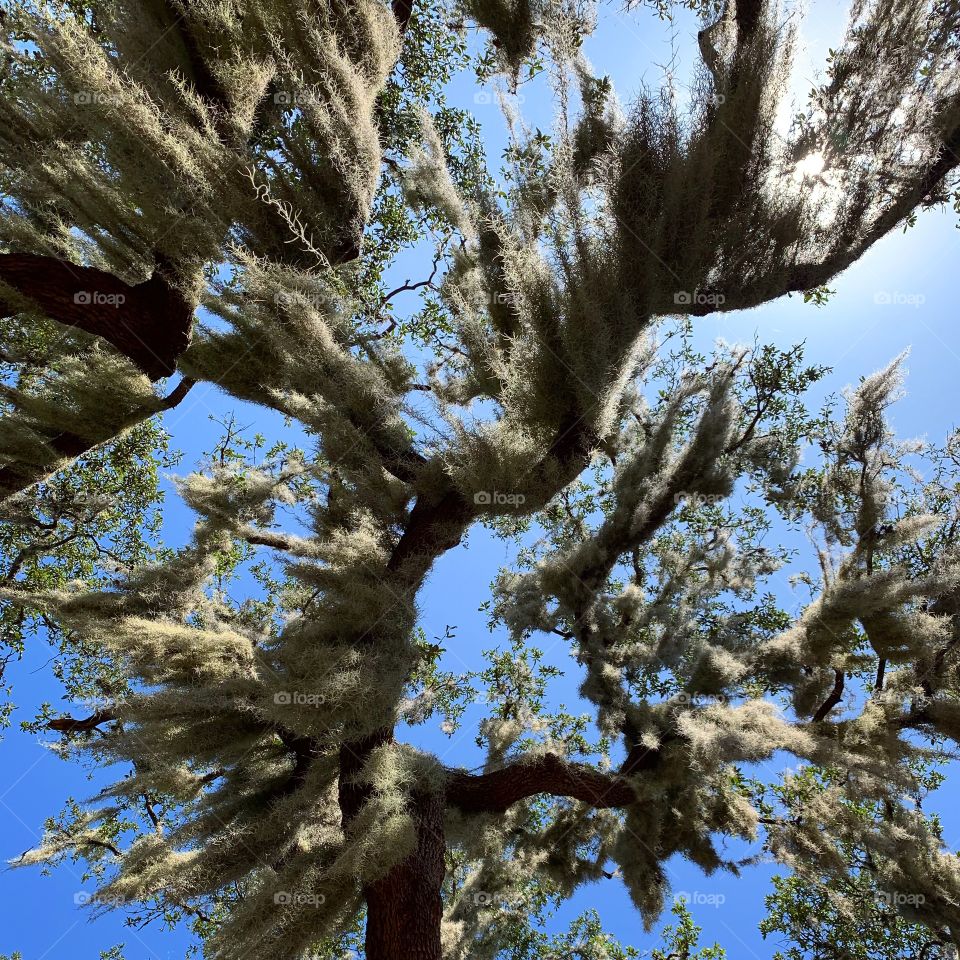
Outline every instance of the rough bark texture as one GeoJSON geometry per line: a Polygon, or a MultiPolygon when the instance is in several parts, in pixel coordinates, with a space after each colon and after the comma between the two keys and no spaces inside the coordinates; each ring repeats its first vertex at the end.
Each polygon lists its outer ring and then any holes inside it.
{"type": "Polygon", "coordinates": [[[368,912],[365,951],[367,960],[398,960],[403,957],[412,960],[442,960],[440,929],[442,916],[441,888],[445,872],[444,799],[439,793],[412,796],[412,811],[417,829],[417,847],[413,854],[390,870],[385,877],[369,885],[365,891],[368,912]]]}
{"type": "MultiPolygon", "coordinates": [[[[444,795],[415,793],[411,798],[411,811],[417,830],[416,850],[379,880],[365,887],[364,895],[367,905],[366,960],[442,960],[440,933],[442,914],[441,889],[445,870],[444,795]]],[[[392,729],[384,728],[366,737],[343,745],[340,751],[339,799],[346,833],[369,795],[368,788],[354,781],[372,751],[393,739],[392,729]]]]}
{"type": "Polygon", "coordinates": [[[636,801],[636,794],[627,779],[615,774],[608,774],[583,765],[568,762],[552,753],[535,759],[512,764],[499,770],[480,775],[457,772],[452,774],[447,794],[450,803],[467,813],[493,813],[506,811],[512,804],[539,794],[569,797],[586,802],[597,808],[624,807],[636,801]]]}
{"type": "MultiPolygon", "coordinates": [[[[188,346],[193,312],[192,307],[178,290],[157,273],[145,282],[132,286],[109,273],[95,268],[77,266],[54,258],[32,254],[0,253],[0,280],[39,308],[43,313],[61,324],[79,329],[107,340],[153,380],[173,374],[178,357],[188,346]]],[[[5,301],[0,289],[0,309],[13,313],[19,305],[5,301]]]]}

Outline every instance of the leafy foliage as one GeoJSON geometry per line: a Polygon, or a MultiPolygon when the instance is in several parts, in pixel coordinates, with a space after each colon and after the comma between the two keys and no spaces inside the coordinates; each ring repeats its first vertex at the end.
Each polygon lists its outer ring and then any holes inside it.
{"type": "MultiPolygon", "coordinates": [[[[64,312],[66,335],[14,284],[4,328],[3,470],[35,478],[5,500],[3,630],[14,656],[38,621],[52,632],[68,697],[97,707],[87,720],[42,714],[63,755],[128,770],[87,807],[71,802],[22,864],[81,859],[98,885],[93,904],[128,908],[131,922],[190,923],[205,954],[223,959],[338,955],[363,948],[367,960],[409,955],[482,960],[631,957],[588,912],[552,937],[541,928],[548,914],[585,884],[622,881],[647,927],[657,922],[671,893],[663,863],[677,854],[708,871],[737,870],[722,841],[753,843],[793,872],[776,883],[764,931],[790,933],[794,960],[830,941],[865,959],[899,937],[903,949],[946,950],[960,930],[960,869],[918,802],[959,731],[957,451],[897,440],[887,418],[901,385],[902,357],[814,415],[803,396],[829,372],[805,363],[803,348],[721,346],[709,357],[691,348],[691,317],[760,305],[791,292],[821,306],[834,277],[883,236],[953,190],[960,98],[957,5],[916,1],[856,3],[846,39],[786,137],[777,129],[793,35],[771,3],[726,4],[698,35],[703,62],[686,110],[667,91],[642,93],[625,111],[580,53],[596,10],[563,0],[471,0],[428,8],[376,1],[128,4],[99,0],[88,5],[13,3],[4,17],[3,245],[139,288],[152,282],[201,313],[177,360],[180,383],[165,397],[114,337],[98,338],[64,312]],[[521,547],[493,583],[487,616],[508,638],[479,670],[452,672],[442,658],[456,631],[430,644],[419,623],[418,594],[434,563],[479,522],[521,547]],[[201,380],[296,427],[297,440],[245,435],[230,418],[214,451],[177,488],[198,521],[186,547],[158,549],[157,471],[166,443],[153,417],[201,380]],[[482,84],[498,83],[510,138],[499,172],[489,166],[476,120],[446,100],[445,85],[471,67],[482,84]],[[435,716],[453,733],[483,699],[479,768],[447,767],[425,740],[400,737],[435,716]],[[510,97],[540,76],[554,85],[558,116],[551,132],[525,127],[510,97]],[[549,688],[564,675],[538,641],[560,637],[579,682],[576,705],[556,704],[549,688]],[[388,290],[388,270],[426,241],[431,273],[388,290]],[[778,784],[752,779],[752,768],[785,750],[802,769],[778,784]],[[787,567],[810,596],[786,610],[772,578],[787,567]],[[782,528],[810,531],[814,564],[776,542],[782,528]],[[419,291],[420,308],[401,312],[396,298],[419,291]],[[826,909],[832,932],[808,919],[826,909]]],[[[719,960],[680,903],[657,959],[719,960]]]]}

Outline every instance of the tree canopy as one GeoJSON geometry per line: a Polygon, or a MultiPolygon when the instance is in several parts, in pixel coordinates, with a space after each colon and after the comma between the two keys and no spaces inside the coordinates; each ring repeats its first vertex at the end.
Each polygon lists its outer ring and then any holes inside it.
{"type": "MultiPolygon", "coordinates": [[[[646,925],[658,924],[671,893],[664,862],[679,854],[708,871],[746,867],[725,853],[725,838],[754,842],[790,872],[775,882],[766,929],[792,938],[785,957],[936,957],[960,945],[960,864],[921,805],[960,732],[958,447],[899,440],[887,415],[901,388],[901,357],[817,412],[803,395],[829,373],[794,348],[720,346],[707,358],[687,338],[699,316],[760,306],[790,293],[821,303],[832,281],[884,236],[952,197],[960,155],[960,3],[952,0],[857,0],[824,77],[785,127],[781,121],[795,36],[795,14],[765,0],[687,4],[704,18],[689,103],[666,84],[625,104],[581,51],[600,9],[585,0],[409,0],[11,1],[2,5],[4,67],[0,105],[0,481],[2,637],[12,657],[42,626],[60,646],[59,671],[89,716],[40,716],[63,755],[128,770],[89,804],[71,803],[23,864],[82,858],[100,884],[92,904],[192,922],[208,955],[229,960],[363,954],[383,958],[628,957],[589,913],[552,938],[534,922],[583,885],[618,875],[646,925]],[[435,563],[481,523],[524,546],[494,581],[487,613],[510,639],[477,674],[452,673],[418,625],[418,596],[435,563]],[[198,516],[190,544],[160,546],[158,468],[174,460],[158,420],[201,382],[295,422],[307,441],[226,439],[176,491],[198,516]],[[468,111],[447,102],[446,84],[467,69],[498,89],[511,137],[499,170],[468,111]],[[436,716],[453,730],[481,697],[489,707],[476,733],[482,768],[451,767],[417,740],[415,727],[436,716]],[[545,694],[553,673],[535,644],[543,634],[564,639],[578,673],[585,715],[552,711],[545,694]],[[557,118],[549,135],[526,125],[513,100],[523,81],[543,73],[553,86],[557,118]],[[427,242],[433,270],[392,290],[385,277],[402,252],[427,242]],[[782,526],[809,531],[818,564],[807,570],[766,535],[782,526]],[[768,584],[785,567],[810,591],[799,610],[783,610],[768,584]],[[753,767],[782,750],[796,759],[796,772],[772,784],[753,767]],[[394,299],[415,289],[422,306],[404,317],[394,299]],[[238,600],[224,585],[244,569],[249,594],[238,600]]],[[[712,960],[724,951],[704,946],[682,902],[659,955],[712,960]]]]}

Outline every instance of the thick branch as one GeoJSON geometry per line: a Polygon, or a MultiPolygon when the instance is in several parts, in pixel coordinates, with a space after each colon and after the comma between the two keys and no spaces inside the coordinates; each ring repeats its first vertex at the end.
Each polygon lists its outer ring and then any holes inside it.
{"type": "Polygon", "coordinates": [[[447,789],[447,803],[466,813],[502,813],[515,803],[540,794],[571,798],[587,803],[596,808],[624,807],[636,802],[636,794],[628,779],[618,774],[605,773],[585,765],[568,762],[553,754],[517,762],[495,771],[477,776],[463,771],[451,771],[447,789]]]}
{"type": "MultiPolygon", "coordinates": [[[[60,467],[59,463],[42,465],[13,462],[0,468],[0,501],[45,479],[60,467]]],[[[84,438],[69,432],[61,432],[47,439],[47,443],[54,454],[62,460],[74,460],[122,432],[119,430],[107,437],[99,439],[84,438]]],[[[144,409],[131,416],[127,421],[123,429],[128,429],[160,412],[176,407],[184,398],[195,382],[185,377],[158,406],[144,409]]]]}
{"type": "Polygon", "coordinates": [[[765,0],[736,0],[735,15],[738,31],[738,41],[743,44],[754,35],[765,7],[765,0]]]}
{"type": "Polygon", "coordinates": [[[426,458],[413,449],[397,451],[381,443],[368,433],[372,443],[382,459],[384,469],[393,476],[406,483],[414,484],[419,477],[421,469],[427,462],[426,458]]]}
{"type": "Polygon", "coordinates": [[[57,718],[48,722],[47,729],[59,732],[72,733],[89,731],[95,729],[101,724],[114,721],[117,716],[110,710],[98,710],[88,717],[83,719],[68,717],[57,718]]]}
{"type": "Polygon", "coordinates": [[[401,32],[405,32],[409,24],[413,12],[414,0],[392,0],[392,9],[401,32]]]}
{"type": "Polygon", "coordinates": [[[227,92],[207,63],[190,29],[189,22],[175,4],[166,1],[163,5],[166,15],[167,24],[164,28],[166,32],[175,31],[174,35],[179,39],[182,45],[183,58],[188,66],[190,73],[190,80],[197,93],[211,105],[222,110],[227,110],[229,105],[227,92]]]}
{"type": "Polygon", "coordinates": [[[826,285],[862,257],[874,244],[896,228],[915,210],[937,191],[945,179],[960,163],[960,125],[954,125],[945,137],[936,159],[922,176],[880,215],[867,233],[847,248],[841,255],[829,257],[822,263],[797,264],[789,271],[779,291],[771,292],[764,281],[756,285],[743,285],[735,290],[709,290],[704,292],[715,296],[707,296],[687,311],[692,316],[702,316],[717,312],[745,309],[761,305],[785,294],[805,292],[826,285]]]}
{"type": "MultiPolygon", "coordinates": [[[[132,286],[109,273],[92,267],[82,267],[50,257],[31,254],[0,253],[0,280],[57,322],[100,337],[109,342],[153,380],[173,374],[178,357],[188,345],[193,315],[192,308],[180,292],[158,273],[145,282],[132,286]]],[[[13,314],[22,307],[15,299],[6,300],[0,290],[0,310],[13,314]]]]}
{"type": "Polygon", "coordinates": [[[393,552],[388,563],[388,570],[397,574],[409,585],[417,587],[435,559],[458,544],[468,524],[475,514],[475,508],[464,499],[461,494],[451,488],[437,500],[418,498],[412,510],[405,530],[393,552]]]}
{"type": "Polygon", "coordinates": [[[263,546],[282,551],[290,551],[293,546],[293,541],[290,536],[279,532],[263,530],[248,527],[241,530],[238,534],[248,543],[255,546],[263,546]]]}
{"type": "Polygon", "coordinates": [[[316,757],[320,755],[321,751],[319,744],[312,738],[294,733],[286,729],[279,729],[277,733],[283,743],[293,754],[295,759],[294,767],[289,780],[284,784],[281,794],[286,795],[293,793],[304,785],[310,767],[316,757]]]}
{"type": "MultiPolygon", "coordinates": [[[[409,856],[394,866],[381,878],[365,886],[364,891],[368,914],[365,947],[367,960],[395,960],[400,957],[416,960],[442,960],[440,935],[442,912],[441,889],[445,870],[444,801],[442,794],[415,793],[409,799],[409,809],[417,834],[416,848],[409,856]]],[[[344,830],[349,836],[354,821],[370,794],[370,786],[357,778],[372,752],[393,739],[393,729],[385,727],[365,737],[341,746],[339,760],[339,802],[344,830]]]]}

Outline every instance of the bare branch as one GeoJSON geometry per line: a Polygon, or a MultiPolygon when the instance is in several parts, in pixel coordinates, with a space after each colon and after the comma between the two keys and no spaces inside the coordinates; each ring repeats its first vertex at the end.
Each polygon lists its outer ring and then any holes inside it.
{"type": "Polygon", "coordinates": [[[70,733],[84,732],[96,729],[101,724],[114,721],[118,718],[111,710],[98,710],[85,719],[77,719],[70,717],[57,718],[48,722],[47,729],[59,732],[70,733]]]}
{"type": "MultiPolygon", "coordinates": [[[[0,281],[52,319],[62,324],[102,338],[111,344],[154,381],[174,373],[177,359],[189,343],[194,310],[181,293],[158,271],[148,281],[132,286],[104,271],[91,267],[82,267],[50,257],[21,253],[2,253],[0,257],[0,281]]],[[[23,304],[0,293],[0,310],[12,313],[23,309],[23,304]]]]}
{"type": "Polygon", "coordinates": [[[477,775],[451,770],[447,788],[447,802],[466,813],[502,813],[515,803],[541,794],[576,799],[597,808],[615,808],[628,806],[636,801],[636,794],[628,779],[620,774],[602,772],[588,766],[569,762],[554,754],[546,754],[541,757],[516,762],[493,772],[477,775]]]}

